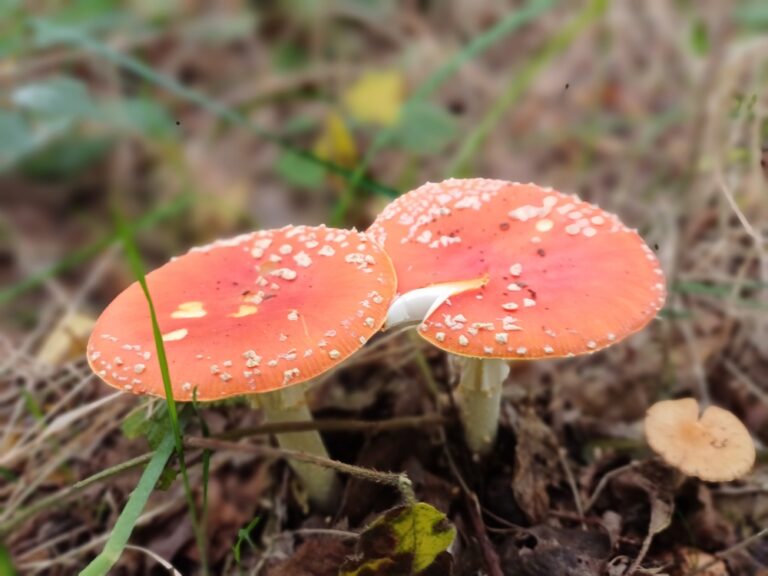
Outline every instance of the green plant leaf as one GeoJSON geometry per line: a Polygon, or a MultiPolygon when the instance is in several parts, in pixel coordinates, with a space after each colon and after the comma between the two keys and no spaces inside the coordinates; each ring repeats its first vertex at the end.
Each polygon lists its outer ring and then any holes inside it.
{"type": "Polygon", "coordinates": [[[390,510],[376,520],[362,533],[357,545],[355,558],[346,560],[340,571],[340,576],[383,576],[393,574],[426,575],[429,568],[431,573],[449,574],[452,566],[452,558],[447,550],[455,538],[456,531],[444,514],[428,504],[420,502],[412,505],[400,506],[390,510]]]}
{"type": "Polygon", "coordinates": [[[116,523],[102,551],[84,570],[80,572],[80,576],[102,576],[107,574],[121,556],[136,523],[164,469],[175,447],[174,435],[172,431],[168,431],[145,469],[139,482],[131,494],[116,523]]]}
{"type": "Polygon", "coordinates": [[[4,576],[15,576],[17,573],[14,567],[12,558],[9,552],[6,548],[2,542],[0,542],[0,573],[4,576]]]}
{"type": "Polygon", "coordinates": [[[118,233],[125,249],[126,255],[133,272],[143,292],[149,311],[157,358],[162,378],[165,395],[165,404],[172,429],[179,466],[190,516],[201,562],[203,575],[207,576],[208,572],[206,541],[204,535],[204,528],[199,523],[186,465],[182,433],[182,423],[180,419],[173,393],[170,371],[157,315],[145,275],[144,266],[133,236],[133,228],[126,223],[119,212],[115,214],[118,233]]]}
{"type": "Polygon", "coordinates": [[[10,98],[15,105],[25,110],[59,118],[81,118],[87,116],[91,111],[93,106],[87,87],[82,83],[70,77],[60,76],[22,86],[13,91],[10,98]]]}
{"type": "Polygon", "coordinates": [[[709,30],[705,22],[701,19],[697,19],[692,24],[690,32],[690,41],[691,47],[694,53],[699,56],[704,56],[709,52],[710,44],[709,30]]]}
{"type": "Polygon", "coordinates": [[[310,188],[319,188],[325,181],[326,170],[322,167],[290,151],[283,151],[280,155],[276,166],[278,174],[287,182],[294,185],[310,188]]]}
{"type": "Polygon", "coordinates": [[[116,101],[108,102],[102,105],[98,112],[98,116],[106,123],[115,128],[131,132],[137,132],[146,136],[157,137],[166,137],[174,133],[174,122],[171,116],[165,108],[156,102],[143,98],[127,98],[116,101]]]}
{"type": "Polygon", "coordinates": [[[26,175],[43,180],[59,180],[64,179],[80,172],[103,157],[110,148],[111,139],[102,137],[87,137],[72,135],[68,138],[59,137],[38,150],[30,150],[26,156],[20,159],[20,168],[26,175]]]}
{"type": "Polygon", "coordinates": [[[29,128],[22,115],[15,111],[0,110],[0,164],[9,164],[19,155],[19,151],[27,149],[31,144],[32,136],[29,128]]]}
{"type": "Polygon", "coordinates": [[[442,108],[427,101],[416,101],[404,107],[402,118],[397,127],[396,141],[403,149],[416,154],[430,155],[441,152],[455,137],[457,133],[457,127],[453,116],[442,108]]]}
{"type": "MultiPolygon", "coordinates": [[[[124,435],[129,439],[133,439],[141,436],[145,436],[151,448],[156,449],[162,441],[165,436],[172,427],[169,419],[167,405],[164,403],[158,403],[155,409],[150,416],[145,409],[138,410],[129,415],[123,422],[121,427],[124,435]]],[[[181,410],[179,417],[182,423],[186,422],[185,414],[181,410]]]]}
{"type": "Polygon", "coordinates": [[[736,5],[733,14],[735,21],[739,24],[747,28],[755,30],[763,29],[768,27],[768,4],[763,0],[750,0],[736,5]]]}
{"type": "Polygon", "coordinates": [[[247,542],[254,550],[256,546],[253,542],[250,535],[253,530],[260,522],[262,517],[261,516],[257,516],[251,520],[245,528],[241,528],[238,532],[238,537],[236,542],[232,547],[233,555],[236,563],[240,566],[241,558],[241,549],[243,542],[247,542]]]}

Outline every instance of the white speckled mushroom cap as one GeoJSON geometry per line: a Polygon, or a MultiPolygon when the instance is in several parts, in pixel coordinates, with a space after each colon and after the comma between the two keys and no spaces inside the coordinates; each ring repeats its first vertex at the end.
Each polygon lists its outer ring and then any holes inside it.
{"type": "MultiPolygon", "coordinates": [[[[312,379],[357,351],[382,326],[397,283],[389,257],[362,232],[322,227],[290,226],[276,230],[259,231],[197,248],[148,274],[146,278],[163,337],[175,398],[190,401],[196,387],[199,400],[213,400],[231,396],[275,390],[312,379]]],[[[98,319],[86,349],[91,368],[109,385],[138,394],[165,395],[155,348],[148,306],[140,285],[136,282],[115,298],[98,319]]]]}
{"type": "Polygon", "coordinates": [[[397,273],[399,294],[437,284],[487,277],[483,286],[452,296],[419,325],[419,334],[439,348],[463,356],[520,359],[566,356],[592,352],[608,346],[645,326],[659,311],[665,300],[664,276],[656,256],[635,231],[624,226],[617,217],[571,195],[534,185],[484,179],[455,179],[425,184],[389,203],[368,231],[391,257],[397,273]]]}
{"type": "Polygon", "coordinates": [[[708,406],[699,418],[699,404],[692,398],[657,402],[648,409],[644,425],[646,438],[650,447],[669,464],[689,476],[694,476],[706,481],[731,481],[748,473],[754,464],[756,453],[753,441],[747,429],[733,413],[715,406],[708,406]]]}

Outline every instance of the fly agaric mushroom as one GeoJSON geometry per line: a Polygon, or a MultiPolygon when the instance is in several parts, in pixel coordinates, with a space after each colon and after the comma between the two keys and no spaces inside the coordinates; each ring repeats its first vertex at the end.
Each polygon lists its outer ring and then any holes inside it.
{"type": "MultiPolygon", "coordinates": [[[[311,420],[302,385],[334,367],[364,345],[381,327],[397,284],[389,257],[362,232],[321,227],[289,226],[281,229],[254,232],[195,249],[148,274],[146,278],[162,334],[175,399],[182,401],[200,400],[209,401],[240,395],[256,395],[269,421],[311,420]]],[[[136,394],[165,396],[159,364],[155,359],[155,347],[148,305],[138,282],[133,284],[115,298],[98,319],[88,345],[87,354],[91,368],[109,385],[136,394]]],[[[300,463],[291,464],[314,502],[326,506],[333,500],[336,478],[332,471],[300,463]]],[[[278,441],[282,447],[327,456],[322,440],[316,431],[277,434],[278,441]]]]}
{"type": "Polygon", "coordinates": [[[708,406],[700,416],[698,401],[692,398],[661,401],[648,408],[644,425],[646,438],[651,448],[662,457],[664,461],[689,476],[694,476],[706,481],[718,482],[734,480],[748,473],[754,464],[756,453],[754,444],[747,429],[733,413],[716,406],[708,406]]]}
{"type": "Polygon", "coordinates": [[[386,322],[389,327],[406,323],[419,324],[418,333],[437,347],[467,358],[459,387],[462,415],[470,449],[481,454],[490,450],[497,432],[502,383],[509,371],[507,361],[563,357],[598,351],[643,328],[656,314],[665,300],[664,275],[654,254],[637,233],[620,222],[617,217],[577,198],[531,184],[482,179],[454,179],[427,184],[396,199],[384,209],[367,232],[389,253],[397,271],[399,296],[393,303],[386,322]]]}

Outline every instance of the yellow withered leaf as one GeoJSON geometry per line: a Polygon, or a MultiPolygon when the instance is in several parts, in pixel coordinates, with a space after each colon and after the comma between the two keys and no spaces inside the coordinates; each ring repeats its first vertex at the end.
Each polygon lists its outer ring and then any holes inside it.
{"type": "Polygon", "coordinates": [[[339,576],[386,576],[396,574],[419,576],[423,574],[451,574],[452,558],[447,551],[456,536],[456,530],[443,513],[426,503],[419,502],[414,504],[397,507],[386,512],[367,527],[360,537],[354,556],[347,559],[341,567],[339,576]]]}
{"type": "Polygon", "coordinates": [[[344,120],[338,112],[333,111],[329,113],[325,120],[322,131],[315,142],[313,150],[316,155],[323,159],[345,167],[352,167],[356,164],[358,156],[357,148],[353,137],[344,120]]]}
{"type": "Polygon", "coordinates": [[[403,77],[399,72],[392,70],[366,72],[346,90],[343,96],[343,104],[348,113],[359,122],[391,127],[399,121],[403,102],[405,88],[403,77]]]}

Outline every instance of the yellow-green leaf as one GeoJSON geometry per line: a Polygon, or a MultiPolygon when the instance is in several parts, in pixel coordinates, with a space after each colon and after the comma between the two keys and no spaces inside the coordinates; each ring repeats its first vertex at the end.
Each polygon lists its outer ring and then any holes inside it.
{"type": "Polygon", "coordinates": [[[360,122],[384,126],[390,126],[395,124],[399,121],[404,95],[404,83],[402,75],[398,72],[393,70],[386,71],[374,71],[365,73],[353,84],[346,91],[343,96],[343,103],[346,109],[353,118],[360,122]]]}
{"type": "Polygon", "coordinates": [[[326,118],[322,131],[314,145],[313,150],[316,155],[323,159],[345,167],[351,167],[355,165],[358,156],[355,141],[341,115],[336,112],[330,112],[326,118]]]}
{"type": "Polygon", "coordinates": [[[449,574],[452,562],[447,550],[455,538],[456,530],[442,513],[426,503],[417,503],[413,505],[401,506],[390,510],[373,522],[362,534],[358,543],[356,556],[345,561],[340,570],[340,576],[383,576],[392,574],[413,575],[425,574],[426,570],[440,563],[440,574],[449,574]]]}

